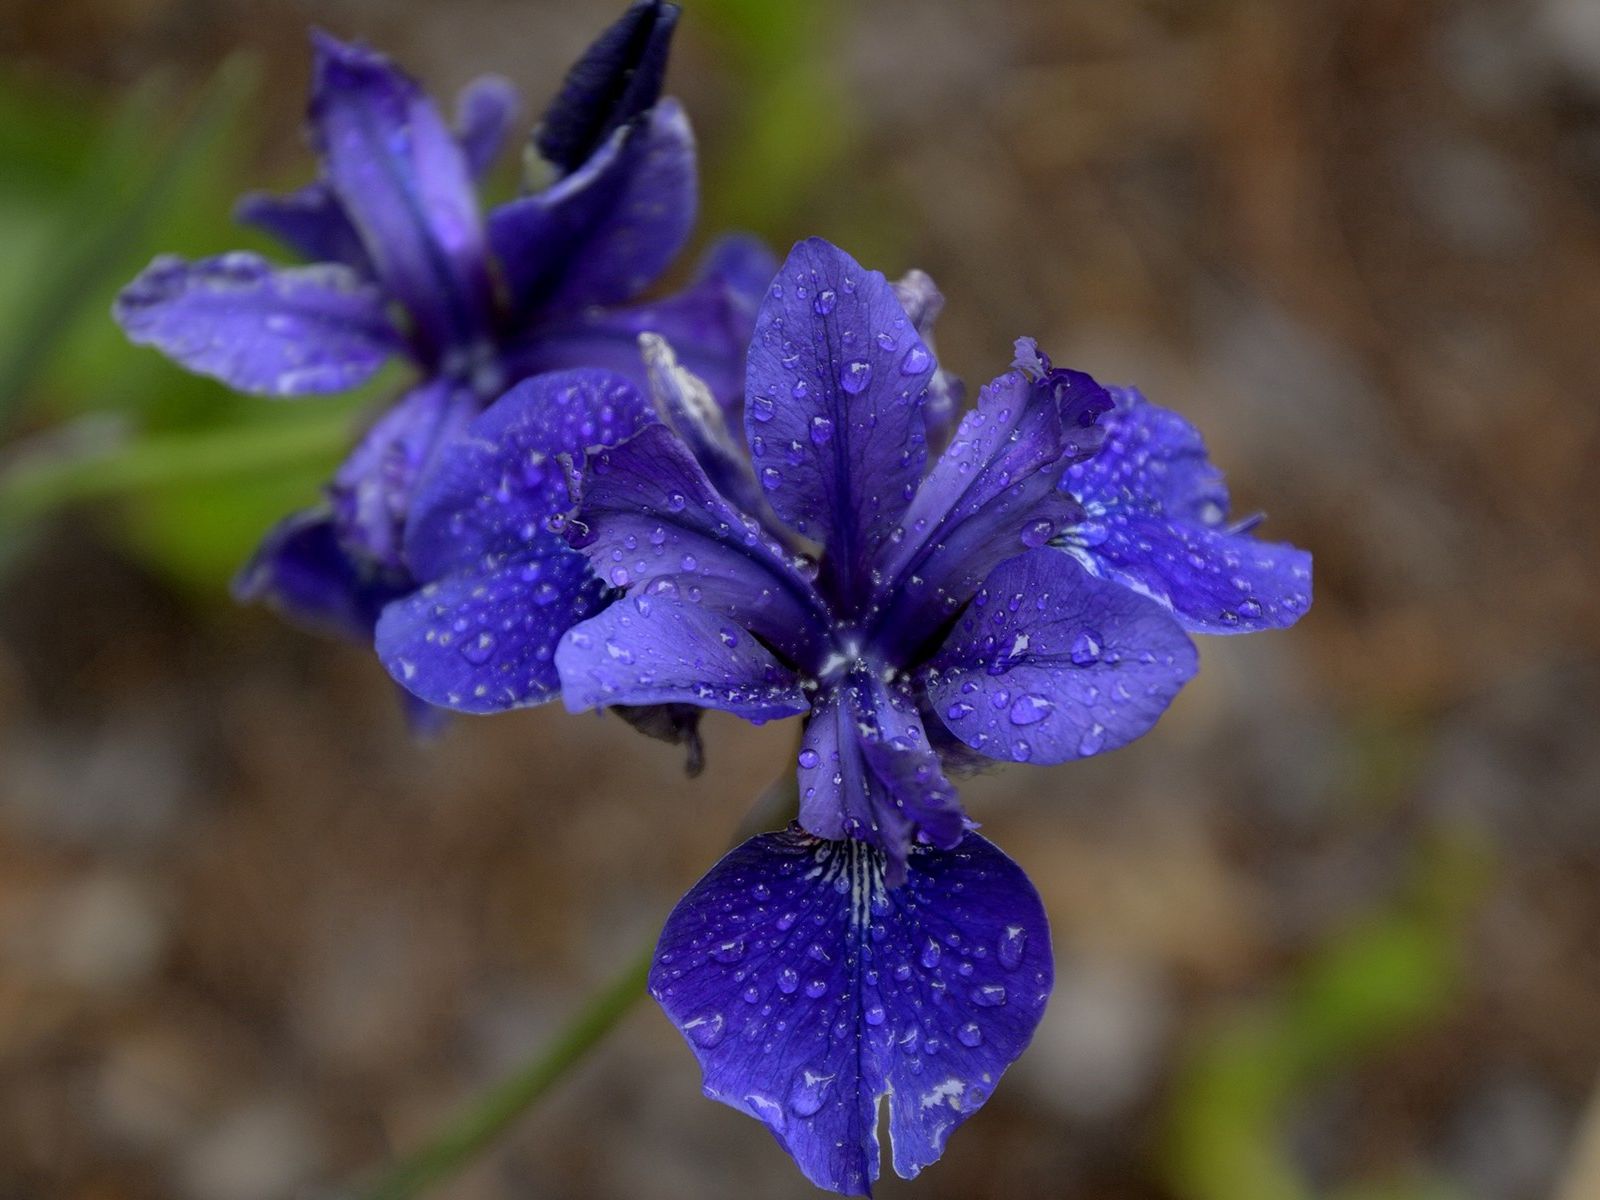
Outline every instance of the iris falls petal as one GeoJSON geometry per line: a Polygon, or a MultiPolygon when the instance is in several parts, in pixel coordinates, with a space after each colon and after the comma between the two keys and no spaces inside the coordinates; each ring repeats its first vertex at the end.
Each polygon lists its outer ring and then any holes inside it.
{"type": "Polygon", "coordinates": [[[814,1185],[849,1194],[867,1194],[879,1173],[878,1109],[887,1098],[894,1170],[911,1178],[940,1157],[950,1132],[980,1108],[1034,1032],[1053,983],[1049,928],[1037,894],[1019,868],[986,840],[969,833],[954,850],[913,849],[904,886],[888,888],[881,854],[859,842],[829,842],[792,830],[753,838],[724,857],[675,908],[660,938],[649,990],[685,1036],[704,1069],[704,1093],[764,1122],[814,1185]]]}

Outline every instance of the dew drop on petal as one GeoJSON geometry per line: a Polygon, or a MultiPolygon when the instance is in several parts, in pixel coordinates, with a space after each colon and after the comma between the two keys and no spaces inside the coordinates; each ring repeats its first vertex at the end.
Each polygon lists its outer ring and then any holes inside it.
{"type": "Polygon", "coordinates": [[[841,387],[847,394],[856,395],[864,391],[871,382],[872,366],[867,360],[857,359],[847,363],[841,368],[839,382],[841,387]]]}

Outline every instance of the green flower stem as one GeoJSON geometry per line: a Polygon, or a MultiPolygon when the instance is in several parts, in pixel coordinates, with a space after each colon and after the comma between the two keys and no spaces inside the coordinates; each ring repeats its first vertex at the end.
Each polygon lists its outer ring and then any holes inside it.
{"type": "Polygon", "coordinates": [[[353,419],[347,410],[277,423],[251,424],[201,432],[152,435],[105,446],[66,449],[59,453],[36,452],[0,470],[0,526],[21,524],[64,504],[134,492],[154,487],[203,483],[297,467],[337,454],[350,440],[353,419]]]}
{"type": "MultiPolygon", "coordinates": [[[[410,1200],[463,1169],[529,1110],[594,1047],[599,1044],[645,994],[655,946],[654,937],[632,962],[586,1001],[576,1014],[528,1064],[476,1100],[422,1148],[392,1166],[367,1189],[356,1193],[364,1200],[410,1200]]],[[[797,779],[790,769],[765,790],[744,818],[733,840],[734,845],[785,820],[797,799],[797,779]]]]}

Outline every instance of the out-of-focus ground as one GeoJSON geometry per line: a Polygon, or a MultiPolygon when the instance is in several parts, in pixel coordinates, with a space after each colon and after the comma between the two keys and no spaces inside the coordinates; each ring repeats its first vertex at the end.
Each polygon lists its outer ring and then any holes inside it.
{"type": "MultiPolygon", "coordinates": [[[[891,273],[922,265],[948,293],[940,349],[974,384],[1005,367],[1016,334],[1035,333],[1057,360],[1133,384],[1202,425],[1244,511],[1316,554],[1316,604],[1294,631],[1203,644],[1203,671],[1151,736],[1104,759],[1058,769],[1005,768],[965,784],[967,807],[1036,880],[1052,915],[1060,983],[1033,1047],[935,1168],[880,1195],[1138,1200],[1516,1200],[1600,1198],[1600,1172],[1574,1165],[1600,1054],[1600,6],[1585,0],[829,3],[689,2],[672,79],[702,136],[709,228],[738,222],[785,243],[818,232],[891,273]]],[[[709,721],[709,770],[685,781],[675,752],[608,721],[550,709],[456,722],[435,745],[413,745],[371,654],[314,640],[226,601],[226,571],[275,513],[312,496],[319,464],[271,478],[191,486],[58,512],[9,553],[0,587],[0,1198],[229,1200],[316,1196],[420,1139],[460,1103],[525,1059],[583,994],[635,953],[792,751],[794,730],[709,721]]],[[[446,96],[477,71],[499,70],[526,88],[530,121],[564,63],[611,13],[607,4],[10,0],[0,34],[0,335],[22,331],[70,268],[96,280],[0,434],[13,438],[106,412],[140,429],[277,418],[120,343],[103,316],[110,290],[158,250],[219,251],[242,243],[224,222],[232,193],[302,180],[311,167],[296,138],[311,21],[380,43],[446,96]],[[58,219],[81,210],[85,240],[129,202],[116,177],[156,157],[223,58],[250,52],[257,82],[185,176],[107,245],[117,260],[97,276],[58,219]],[[96,159],[120,114],[134,134],[96,159]]],[[[805,1197],[811,1191],[758,1125],[700,1097],[694,1060],[655,1008],[645,1006],[496,1152],[439,1194],[457,1199],[805,1197]]]]}

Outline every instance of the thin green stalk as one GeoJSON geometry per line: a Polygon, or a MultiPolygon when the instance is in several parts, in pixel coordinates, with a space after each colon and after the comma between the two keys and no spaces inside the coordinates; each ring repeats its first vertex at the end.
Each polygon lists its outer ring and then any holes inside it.
{"type": "MultiPolygon", "coordinates": [[[[654,938],[619,975],[597,990],[536,1057],[510,1077],[481,1096],[423,1147],[390,1168],[369,1188],[356,1194],[363,1200],[411,1200],[462,1170],[522,1116],[619,1023],[637,1001],[644,997],[655,945],[654,938]]],[[[734,845],[782,820],[796,800],[796,778],[792,769],[766,788],[741,823],[733,839],[734,845]]]]}
{"type": "Polygon", "coordinates": [[[349,441],[352,418],[345,410],[275,424],[251,424],[201,432],[152,435],[111,445],[24,456],[0,472],[0,527],[19,525],[64,504],[134,492],[147,488],[202,483],[296,467],[336,453],[349,441]]]}

